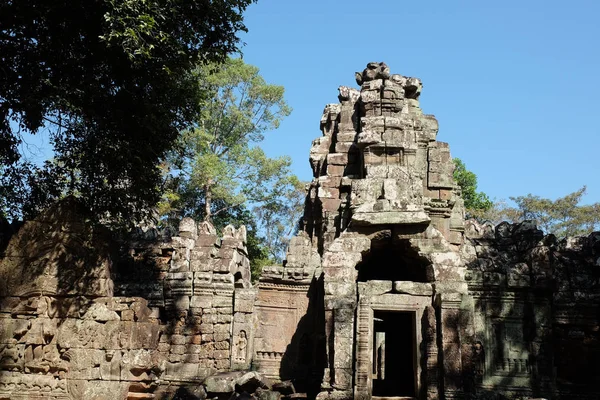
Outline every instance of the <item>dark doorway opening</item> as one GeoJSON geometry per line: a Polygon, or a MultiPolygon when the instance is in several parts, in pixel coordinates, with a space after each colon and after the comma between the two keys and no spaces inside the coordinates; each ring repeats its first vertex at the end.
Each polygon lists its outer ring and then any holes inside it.
{"type": "Polygon", "coordinates": [[[370,250],[363,255],[362,260],[356,267],[358,271],[358,281],[363,282],[374,280],[406,281],[419,282],[433,282],[433,269],[430,261],[426,258],[419,254],[418,250],[412,246],[409,240],[405,239],[396,239],[384,236],[384,237],[372,240],[370,250]]]}
{"type": "Polygon", "coordinates": [[[416,397],[416,347],[415,316],[414,312],[380,311],[374,311],[373,348],[373,396],[382,397],[416,397]]]}

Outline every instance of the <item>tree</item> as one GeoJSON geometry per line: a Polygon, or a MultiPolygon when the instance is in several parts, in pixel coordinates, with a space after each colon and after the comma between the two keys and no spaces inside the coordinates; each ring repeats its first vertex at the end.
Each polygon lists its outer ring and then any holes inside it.
{"type": "MultiPolygon", "coordinates": [[[[222,62],[229,53],[238,51],[238,32],[246,31],[241,14],[253,0],[184,1],[154,0],[121,0],[28,2],[9,0],[0,4],[0,198],[9,200],[1,204],[0,215],[20,216],[32,190],[42,181],[60,195],[75,194],[98,215],[124,221],[143,214],[159,199],[161,176],[158,163],[172,147],[180,131],[199,111],[206,93],[193,71],[197,64],[222,62]],[[23,132],[35,133],[48,129],[54,148],[55,160],[38,169],[26,162],[19,148],[23,132]]],[[[36,209],[53,199],[47,196],[29,208],[36,209]]]]}
{"type": "Polygon", "coordinates": [[[453,174],[455,180],[461,189],[467,216],[476,218],[481,216],[492,207],[493,203],[485,193],[477,191],[477,176],[472,172],[467,169],[463,161],[458,158],[454,158],[453,160],[455,167],[453,174]]]}
{"type": "Polygon", "coordinates": [[[295,176],[290,178],[290,187],[277,198],[272,199],[256,207],[255,211],[264,235],[264,244],[269,253],[270,259],[279,263],[282,261],[291,238],[294,235],[298,232],[300,219],[304,211],[306,195],[306,183],[298,180],[295,176]]]}
{"type": "Polygon", "coordinates": [[[199,68],[197,72],[204,88],[211,96],[195,122],[181,133],[179,145],[169,158],[169,163],[166,167],[166,189],[161,204],[161,214],[166,221],[169,215],[190,215],[212,222],[229,220],[230,211],[241,207],[252,208],[257,216],[256,224],[261,230],[272,261],[280,261],[283,247],[280,234],[287,234],[281,227],[288,223],[297,210],[298,191],[302,185],[290,171],[291,161],[289,157],[269,158],[258,145],[264,138],[264,132],[278,128],[281,119],[290,114],[290,109],[284,99],[284,88],[266,83],[256,67],[245,64],[242,59],[231,58],[218,67],[211,65],[199,68]]]}
{"type": "Polygon", "coordinates": [[[538,227],[548,233],[552,233],[559,237],[577,236],[586,235],[600,227],[600,203],[596,203],[588,205],[579,205],[586,190],[585,186],[578,190],[556,200],[552,200],[529,194],[525,196],[509,197],[516,204],[516,208],[507,207],[505,211],[506,218],[516,222],[526,220],[530,220],[536,223],[538,227]]]}

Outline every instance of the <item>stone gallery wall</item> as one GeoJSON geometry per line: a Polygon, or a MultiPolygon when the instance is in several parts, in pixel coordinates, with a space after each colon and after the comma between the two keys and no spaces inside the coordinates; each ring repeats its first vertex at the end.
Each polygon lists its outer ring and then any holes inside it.
{"type": "Polygon", "coordinates": [[[469,239],[462,248],[464,258],[467,263],[467,280],[473,308],[464,324],[467,330],[473,329],[473,345],[476,349],[471,360],[470,384],[485,392],[500,388],[517,393],[534,393],[562,399],[600,399],[600,388],[596,381],[600,374],[600,231],[587,236],[559,240],[551,234],[546,236],[531,223],[511,224],[503,223],[495,227],[490,224],[481,225],[473,221],[467,221],[466,235],[469,239]]]}
{"type": "Polygon", "coordinates": [[[298,399],[369,399],[375,396],[421,399],[496,399],[511,398],[600,399],[600,232],[581,238],[558,239],[545,235],[530,223],[490,225],[465,220],[460,188],[452,180],[453,167],[448,144],[437,141],[438,121],[419,107],[421,80],[391,73],[385,63],[371,63],[355,77],[360,88],[339,87],[339,104],[327,105],[320,122],[322,136],[314,141],[309,157],[314,177],[309,187],[300,232],[291,240],[283,265],[264,267],[259,283],[251,284],[245,228],[226,227],[220,236],[209,223],[183,219],[176,237],[161,237],[155,229],[141,230],[125,241],[117,241],[101,226],[90,224],[75,200],[69,197],[9,234],[0,233],[0,399],[86,399],[257,398],[261,400],[298,399]],[[256,391],[271,387],[263,378],[279,383],[279,392],[256,391]]]}
{"type": "Polygon", "coordinates": [[[251,361],[253,313],[255,291],[250,288],[250,272],[245,243],[245,228],[226,227],[223,237],[218,237],[210,224],[185,219],[181,222],[179,236],[160,241],[151,231],[146,233],[149,239],[117,244],[101,228],[89,226],[73,199],[68,199],[48,210],[33,221],[26,222],[9,241],[0,264],[0,399],[82,399],[171,398],[175,392],[218,372],[234,369],[248,369],[251,361]]]}

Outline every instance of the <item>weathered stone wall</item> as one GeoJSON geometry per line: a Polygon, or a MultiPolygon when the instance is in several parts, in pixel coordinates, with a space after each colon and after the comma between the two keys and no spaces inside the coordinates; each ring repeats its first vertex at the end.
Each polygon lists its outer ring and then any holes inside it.
{"type": "Polygon", "coordinates": [[[472,325],[464,328],[473,330],[474,349],[472,375],[465,378],[474,380],[480,391],[503,389],[510,392],[576,399],[600,397],[600,390],[595,380],[600,374],[600,233],[596,232],[588,236],[558,240],[552,235],[546,236],[531,223],[512,224],[504,223],[494,227],[489,224],[482,225],[470,220],[465,230],[469,240],[463,248],[463,256],[468,261],[466,279],[469,286],[469,295],[473,297],[472,325]]]}
{"type": "Polygon", "coordinates": [[[26,222],[10,240],[0,264],[0,398],[15,399],[80,399],[171,398],[175,390],[201,381],[216,372],[248,368],[251,360],[252,324],[255,291],[251,289],[249,265],[245,245],[245,228],[226,227],[223,238],[219,238],[210,224],[196,224],[192,219],[184,219],[180,226],[180,236],[164,240],[153,237],[121,245],[124,251],[100,228],[89,226],[71,198],[44,212],[37,220],[26,222]]]}

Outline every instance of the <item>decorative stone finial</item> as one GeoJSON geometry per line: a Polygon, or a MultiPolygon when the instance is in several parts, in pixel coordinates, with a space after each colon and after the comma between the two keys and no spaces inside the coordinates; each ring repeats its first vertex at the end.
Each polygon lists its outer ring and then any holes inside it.
{"type": "Polygon", "coordinates": [[[191,238],[195,239],[197,235],[197,228],[196,223],[192,218],[188,217],[182,219],[179,225],[179,236],[182,237],[187,238],[191,238]]]}
{"type": "Polygon", "coordinates": [[[235,238],[236,232],[236,230],[234,226],[232,225],[228,225],[224,228],[223,233],[223,238],[235,238]]]}
{"type": "Polygon", "coordinates": [[[358,84],[361,85],[365,82],[371,81],[377,79],[390,79],[390,71],[388,66],[383,62],[371,62],[367,64],[367,68],[363,70],[362,74],[358,72],[355,73],[355,77],[358,84]]]}
{"type": "Polygon", "coordinates": [[[203,222],[198,223],[198,234],[201,235],[216,235],[216,230],[214,226],[210,222],[206,221],[201,221],[203,222]]]}
{"type": "Polygon", "coordinates": [[[247,230],[245,226],[246,225],[241,225],[237,230],[235,237],[240,240],[244,243],[246,243],[247,237],[247,230]]]}

